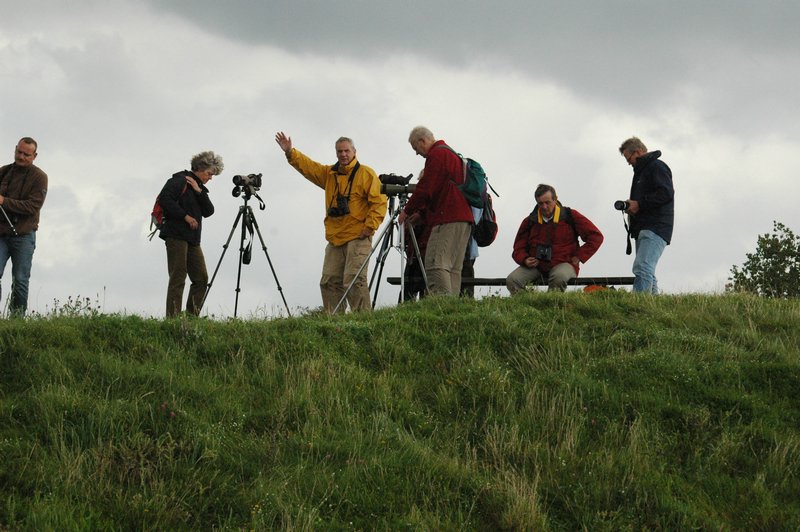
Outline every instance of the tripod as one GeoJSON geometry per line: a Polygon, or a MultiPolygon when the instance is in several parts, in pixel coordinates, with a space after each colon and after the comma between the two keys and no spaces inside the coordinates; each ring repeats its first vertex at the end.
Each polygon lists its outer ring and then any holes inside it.
{"type": "MultiPolygon", "coordinates": [[[[335,314],[345,300],[372,256],[379,247],[380,249],[376,261],[376,266],[368,285],[370,291],[375,286],[372,302],[373,309],[377,299],[381,277],[389,251],[394,247],[394,230],[396,229],[399,235],[399,243],[397,247],[401,257],[400,263],[401,281],[399,301],[403,302],[405,294],[405,238],[404,224],[397,223],[397,218],[405,206],[408,200],[408,193],[403,193],[389,196],[389,207],[390,219],[379,236],[377,242],[373,247],[334,309],[335,314]],[[399,198],[399,207],[395,208],[395,197],[399,198]],[[374,283],[377,277],[378,283],[374,283]]],[[[427,292],[428,286],[427,277],[415,233],[413,230],[409,232],[416,255],[420,263],[421,271],[427,292]]]]}
{"type": "Polygon", "coordinates": [[[203,298],[202,308],[214,282],[237,225],[242,220],[239,254],[234,314],[235,319],[237,316],[239,295],[241,291],[240,285],[242,268],[242,264],[249,264],[251,260],[251,254],[254,232],[257,234],[279,292],[288,314],[291,318],[291,313],[283,293],[282,288],[278,279],[252,208],[247,203],[252,194],[259,200],[261,210],[265,209],[264,201],[252,191],[244,190],[243,203],[240,207],[227,240],[223,246],[223,250],[203,298]],[[250,241],[245,248],[246,233],[250,232],[250,241]]]}

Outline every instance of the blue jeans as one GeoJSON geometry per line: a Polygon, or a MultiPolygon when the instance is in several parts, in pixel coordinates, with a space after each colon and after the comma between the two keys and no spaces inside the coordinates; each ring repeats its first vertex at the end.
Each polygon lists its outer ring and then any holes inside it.
{"type": "MultiPolygon", "coordinates": [[[[29,280],[31,271],[33,254],[36,246],[36,231],[27,234],[18,236],[6,236],[0,237],[0,279],[1,281],[8,259],[12,260],[12,276],[11,295],[9,305],[9,310],[12,315],[24,315],[27,309],[29,286],[29,280]]],[[[2,292],[0,287],[0,298],[2,292]]]]}
{"type": "Polygon", "coordinates": [[[634,276],[633,292],[637,293],[658,294],[658,287],[655,272],[657,264],[667,244],[660,236],[649,230],[641,230],[636,241],[636,254],[632,269],[634,276]]]}

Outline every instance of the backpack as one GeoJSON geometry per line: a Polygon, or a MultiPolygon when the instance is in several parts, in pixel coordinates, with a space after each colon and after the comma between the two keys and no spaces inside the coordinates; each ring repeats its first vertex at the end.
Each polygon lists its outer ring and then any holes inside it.
{"type": "MultiPolygon", "coordinates": [[[[498,231],[498,227],[496,218],[496,214],[493,208],[491,195],[485,190],[481,218],[474,224],[472,237],[476,242],[479,247],[486,247],[493,243],[496,238],[498,231]]],[[[487,180],[487,186],[499,197],[487,180]]]]}
{"type": "MultiPolygon", "coordinates": [[[[151,241],[156,232],[161,230],[164,224],[165,216],[163,209],[160,203],[160,193],[156,198],[154,205],[151,212],[151,218],[150,227],[151,231],[147,239],[151,241]]],[[[186,191],[189,185],[185,183],[180,195],[182,196],[186,191]]]]}
{"type": "Polygon", "coordinates": [[[484,204],[484,197],[486,193],[487,181],[487,176],[480,163],[472,159],[464,157],[449,146],[445,146],[462,160],[464,172],[464,179],[461,185],[456,184],[456,187],[460,190],[470,207],[483,208],[484,204]]]}

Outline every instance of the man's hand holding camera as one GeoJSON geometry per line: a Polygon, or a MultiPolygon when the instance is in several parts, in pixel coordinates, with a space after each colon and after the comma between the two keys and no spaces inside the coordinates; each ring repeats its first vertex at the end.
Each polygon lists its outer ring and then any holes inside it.
{"type": "Polygon", "coordinates": [[[539,263],[539,260],[534,257],[527,257],[524,262],[524,265],[528,268],[534,268],[538,267],[539,263]]]}
{"type": "MultiPolygon", "coordinates": [[[[538,244],[536,247],[536,257],[526,257],[524,261],[524,266],[527,268],[538,268],[541,263],[551,261],[553,256],[553,249],[551,246],[543,244],[538,244]]],[[[574,256],[569,261],[575,266],[580,265],[580,259],[574,256]]]]}

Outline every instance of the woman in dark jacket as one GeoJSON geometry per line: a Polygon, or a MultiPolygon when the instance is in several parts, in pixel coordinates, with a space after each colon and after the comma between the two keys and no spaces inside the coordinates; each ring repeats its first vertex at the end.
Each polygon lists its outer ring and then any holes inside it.
{"type": "Polygon", "coordinates": [[[191,171],[186,170],[176,173],[166,182],[159,196],[159,201],[164,212],[164,223],[160,231],[160,236],[165,242],[169,277],[166,306],[166,317],[173,317],[181,313],[181,304],[187,273],[191,282],[185,310],[195,316],[199,315],[203,301],[208,280],[208,275],[202,250],[200,246],[202,225],[202,218],[211,216],[214,212],[214,207],[209,198],[206,185],[215,175],[219,175],[224,167],[221,157],[210,150],[194,156],[191,161],[191,171]]]}

